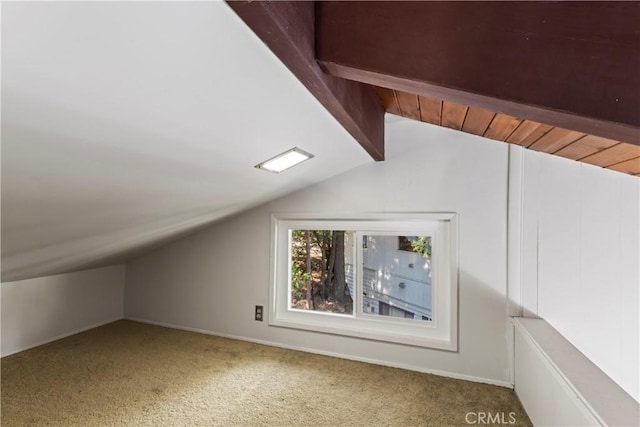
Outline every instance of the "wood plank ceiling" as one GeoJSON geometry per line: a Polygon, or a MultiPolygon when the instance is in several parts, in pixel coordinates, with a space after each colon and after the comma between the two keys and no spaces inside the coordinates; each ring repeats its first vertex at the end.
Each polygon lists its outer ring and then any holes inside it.
{"type": "Polygon", "coordinates": [[[638,45],[640,41],[640,2],[399,2],[377,1],[347,2],[268,2],[227,0],[228,4],[375,160],[384,160],[384,112],[395,114],[556,155],[640,177],[640,83],[638,45]]]}
{"type": "Polygon", "coordinates": [[[640,146],[620,141],[613,140],[489,111],[439,99],[431,98],[377,86],[375,89],[387,113],[458,130],[490,139],[520,145],[526,148],[559,156],[640,177],[640,146]]]}

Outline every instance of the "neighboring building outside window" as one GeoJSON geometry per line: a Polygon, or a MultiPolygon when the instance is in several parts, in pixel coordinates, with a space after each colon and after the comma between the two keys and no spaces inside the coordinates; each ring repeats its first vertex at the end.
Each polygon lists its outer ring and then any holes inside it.
{"type": "Polygon", "coordinates": [[[316,215],[276,215],[273,219],[273,267],[269,325],[279,326],[450,350],[457,350],[457,216],[453,214],[381,214],[355,218],[341,219],[320,218],[316,215]]]}

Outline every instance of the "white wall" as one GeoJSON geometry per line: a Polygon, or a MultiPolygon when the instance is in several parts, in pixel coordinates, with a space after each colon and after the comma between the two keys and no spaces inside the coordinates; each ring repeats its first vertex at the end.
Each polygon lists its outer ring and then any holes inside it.
{"type": "Polygon", "coordinates": [[[123,307],[125,276],[125,265],[115,266],[44,277],[0,284],[1,314],[1,355],[5,356],[119,319],[123,318],[123,307]]]}
{"type": "Polygon", "coordinates": [[[324,352],[338,353],[344,356],[425,371],[434,371],[506,385],[510,384],[507,349],[506,282],[506,227],[508,146],[504,144],[414,121],[400,119],[387,125],[386,162],[365,165],[289,196],[237,216],[136,259],[127,265],[127,283],[125,293],[125,316],[131,318],[324,352]],[[454,211],[459,213],[460,280],[459,305],[459,352],[455,353],[274,327],[253,320],[254,305],[268,305],[270,243],[270,216],[272,212],[326,212],[330,214],[368,212],[422,212],[454,211]]]}
{"type": "Polygon", "coordinates": [[[522,152],[522,191],[522,259],[521,294],[525,314],[542,317],[548,322],[634,398],[639,400],[640,362],[640,179],[619,173],[545,154],[527,150],[522,152]]]}

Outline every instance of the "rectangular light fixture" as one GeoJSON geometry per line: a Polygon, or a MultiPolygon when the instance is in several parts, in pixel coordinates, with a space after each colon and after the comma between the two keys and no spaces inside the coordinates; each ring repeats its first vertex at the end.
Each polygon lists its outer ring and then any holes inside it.
{"type": "Polygon", "coordinates": [[[313,155],[298,148],[295,147],[255,166],[256,168],[275,173],[279,173],[314,157],[313,155]]]}

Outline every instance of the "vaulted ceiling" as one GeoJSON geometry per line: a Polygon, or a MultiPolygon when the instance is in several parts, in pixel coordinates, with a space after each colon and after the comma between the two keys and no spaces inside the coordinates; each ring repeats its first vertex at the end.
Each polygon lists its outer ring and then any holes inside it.
{"type": "Polygon", "coordinates": [[[640,25],[640,2],[334,2],[265,2],[229,1],[230,5],[239,15],[377,161],[384,159],[384,143],[378,129],[382,119],[370,96],[374,92],[386,112],[564,157],[634,175],[640,175],[640,25]]]}
{"type": "Polygon", "coordinates": [[[431,98],[380,87],[375,87],[386,112],[424,122],[442,126],[494,140],[515,144],[534,150],[547,153],[633,175],[640,176],[640,146],[532,121],[439,99],[431,98]]]}
{"type": "Polygon", "coordinates": [[[212,222],[373,160],[264,45],[224,2],[2,2],[2,281],[16,280],[120,262],[212,222]],[[296,145],[317,157],[280,175],[254,169],[255,165],[296,145]]]}
{"type": "Polygon", "coordinates": [[[384,160],[384,114],[395,114],[633,174],[639,174],[640,116],[640,2],[281,2],[233,1],[221,2],[2,2],[2,281],[16,280],[120,262],[215,221],[373,160],[384,160]],[[278,176],[257,170],[253,166],[296,145],[317,157],[278,176]]]}

